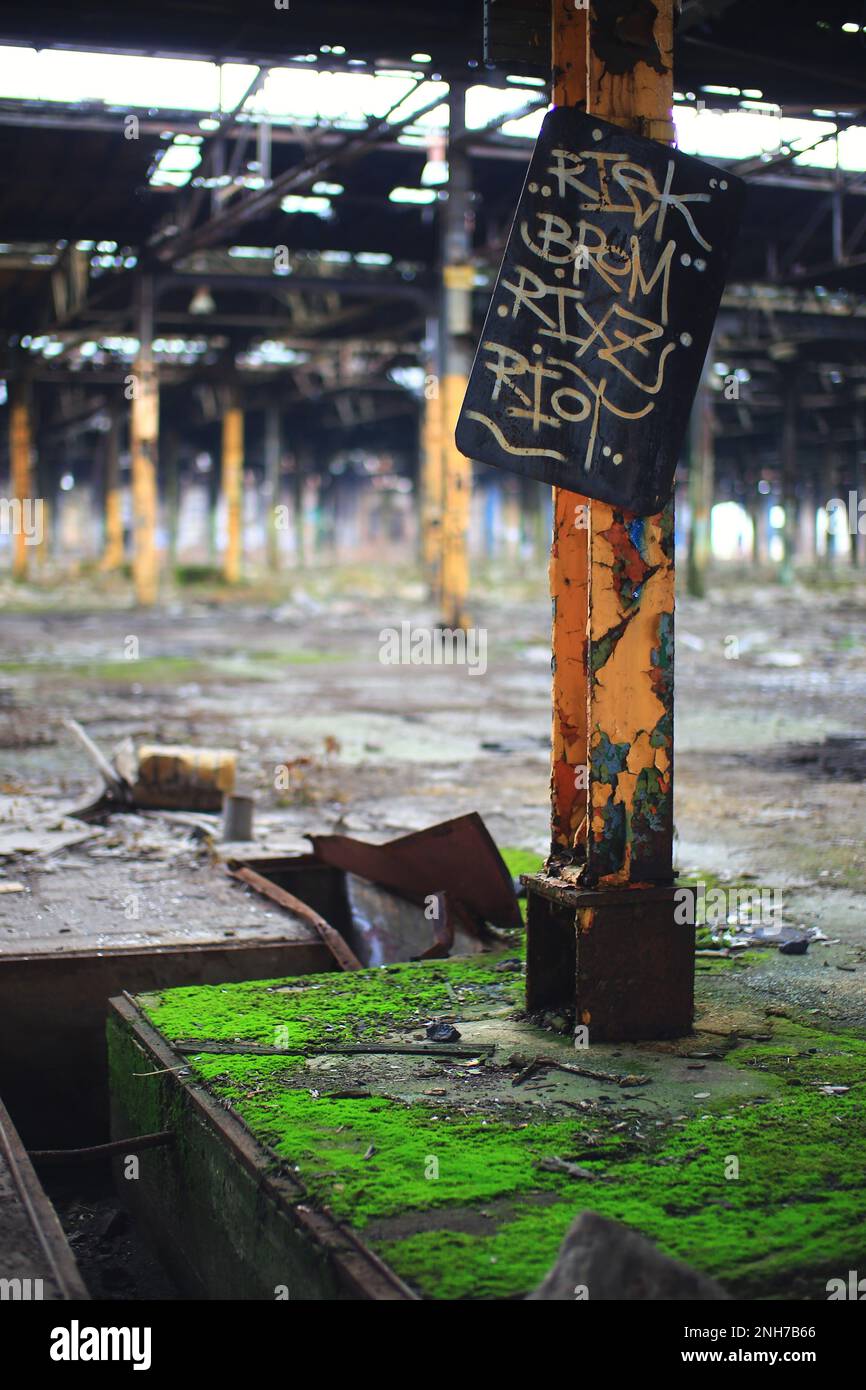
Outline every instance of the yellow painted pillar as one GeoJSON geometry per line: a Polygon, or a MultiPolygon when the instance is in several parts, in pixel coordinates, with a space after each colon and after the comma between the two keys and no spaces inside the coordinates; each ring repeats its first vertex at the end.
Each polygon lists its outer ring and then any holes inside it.
{"type": "Polygon", "coordinates": [[[449,94],[448,174],[447,200],[443,211],[441,324],[442,332],[440,397],[443,438],[443,460],[440,599],[443,624],[450,628],[468,627],[469,556],[468,547],[473,463],[458,451],[455,440],[456,423],[467,385],[472,356],[472,289],[475,274],[471,262],[472,241],[471,172],[465,145],[466,82],[452,81],[449,94]]]}
{"type": "Polygon", "coordinates": [[[24,387],[18,386],[13,393],[10,410],[10,465],[12,498],[15,514],[12,557],[12,572],[15,579],[25,580],[28,572],[28,555],[29,549],[26,523],[35,506],[31,406],[30,392],[24,387]]]}
{"type": "Polygon", "coordinates": [[[117,411],[112,410],[105,445],[104,545],[100,568],[104,572],[116,571],[124,564],[124,537],[119,457],[120,449],[120,419],[117,411]]]}
{"type": "Polygon", "coordinates": [[[441,380],[437,364],[431,362],[425,382],[421,445],[421,544],[422,560],[432,594],[438,597],[441,579],[440,568],[442,545],[441,531],[443,504],[443,446],[444,440],[441,380]]]}
{"type": "MultiPolygon", "coordinates": [[[[674,564],[673,501],[657,516],[643,516],[560,489],[554,491],[554,530],[550,572],[553,607],[553,705],[551,851],[544,873],[527,878],[527,1009],[574,1010],[577,1044],[685,1035],[691,1028],[694,1010],[694,927],[677,918],[673,870],[673,642],[674,564]]],[[[553,0],[553,95],[556,105],[586,106],[587,112],[643,136],[671,142],[673,0],[593,0],[589,11],[576,8],[572,0],[553,0]],[[651,54],[651,68],[635,55],[651,54]]]]}
{"type": "Polygon", "coordinates": [[[227,583],[235,584],[240,580],[242,555],[242,495],[244,444],[244,427],[243,412],[232,395],[223,413],[222,426],[222,490],[226,506],[226,523],[227,533],[226,546],[223,558],[223,574],[227,583]]]}
{"type": "MultiPolygon", "coordinates": [[[[552,865],[586,886],[626,886],[636,882],[669,883],[672,873],[672,831],[673,608],[674,597],[673,503],[655,517],[635,518],[610,505],[555,488],[553,541],[550,572],[553,612],[552,865]],[[623,587],[623,572],[635,582],[623,587]]],[[[586,104],[587,111],[645,137],[671,142],[673,11],[673,0],[658,0],[649,17],[635,6],[634,23],[650,27],[661,61],[652,68],[640,60],[620,74],[596,52],[593,43],[600,21],[615,18],[611,0],[594,0],[591,12],[575,8],[572,0],[553,0],[553,99],[559,105],[586,104]]]]}
{"type": "Polygon", "coordinates": [[[158,567],[156,541],[157,511],[157,471],[159,396],[155,364],[149,357],[139,357],[134,367],[135,391],[131,404],[130,428],[133,528],[133,577],[136,600],[141,606],[150,606],[156,602],[158,590],[158,567]]]}
{"type": "Polygon", "coordinates": [[[467,373],[455,372],[444,376],[442,383],[443,425],[445,434],[442,521],[441,606],[443,622],[448,628],[468,627],[467,601],[469,585],[468,537],[472,489],[472,462],[458,451],[454,439],[458,417],[467,386],[467,373]]]}
{"type": "Polygon", "coordinates": [[[157,601],[159,580],[156,536],[158,503],[159,382],[152,349],[153,331],[153,285],[148,276],[139,285],[138,323],[139,353],[133,368],[131,385],[130,434],[133,528],[133,577],[136,600],[141,606],[151,606],[157,601]]]}

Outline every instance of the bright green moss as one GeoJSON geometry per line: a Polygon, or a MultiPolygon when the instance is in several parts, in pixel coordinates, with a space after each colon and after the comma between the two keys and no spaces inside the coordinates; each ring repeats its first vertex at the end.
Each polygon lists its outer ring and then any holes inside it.
{"type": "Polygon", "coordinates": [[[201,986],[173,989],[161,995],[146,996],[142,1002],[150,1019],[169,1040],[192,1037],[226,1041],[239,1040],[274,1045],[279,1028],[282,1046],[306,1046],[329,1041],[351,1042],[380,1040],[394,1028],[421,1025],[439,1016],[517,1005],[522,998],[523,982],[521,973],[495,967],[516,954],[510,953],[396,965],[360,972],[297,977],[289,980],[254,981],[226,986],[201,986]]]}
{"type": "MultiPolygon", "coordinates": [[[[541,872],[544,862],[543,856],[532,851],[518,848],[501,848],[500,852],[512,877],[516,879],[525,874],[535,874],[541,872]]],[[[519,902],[522,919],[526,920],[527,905],[525,896],[519,902]]]]}
{"type": "MultiPolygon", "coordinates": [[[[410,1101],[400,1098],[406,1075],[384,1057],[363,1059],[362,1086],[374,1093],[346,1098],[344,1089],[359,1085],[358,1059],[349,1067],[335,1054],[327,1069],[302,1057],[203,1055],[188,1058],[194,1071],[272,1153],[297,1172],[311,1199],[353,1225],[402,1277],[428,1297],[511,1297],[531,1290],[551,1264],[573,1216],[588,1207],[642,1231],[664,1251],[719,1279],[734,1294],[750,1297],[824,1297],[827,1278],[863,1264],[866,1212],[866,1040],[850,1033],[832,1033],[775,1016],[769,1043],[748,1041],[727,1051],[726,1064],[768,1073],[767,1098],[707,1103],[706,1113],[656,1126],[649,1107],[622,1129],[632,1098],[626,1091],[590,1114],[516,1105],[511,1072],[489,1061],[464,1084],[457,1068],[410,1101]],[[551,1157],[579,1164],[590,1176],[574,1176],[540,1166],[551,1157]],[[822,1092],[822,1082],[849,1087],[841,1096],[822,1092]]],[[[294,1045],[381,1038],[437,1016],[500,1017],[521,1007],[522,981],[508,954],[272,982],[178,989],[142,1002],[166,1036],[273,1042],[276,1028],[286,1027],[294,1045]]]]}
{"type": "Polygon", "coordinates": [[[772,1043],[747,1044],[739,1047],[732,1056],[737,1065],[754,1067],[779,1077],[795,1085],[817,1084],[850,1085],[866,1081],[866,1039],[849,1032],[831,1033],[809,1027],[784,1018],[776,1026],[772,1043]]]}
{"type": "Polygon", "coordinates": [[[312,1093],[324,1083],[306,1078],[301,1090],[296,1075],[285,1075],[284,1059],[210,1058],[193,1063],[216,1095],[232,1101],[232,1107],[261,1141],[296,1168],[307,1189],[336,1215],[362,1229],[374,1218],[390,1217],[403,1212],[454,1207],[518,1196],[529,1187],[536,1192],[567,1192],[574,1180],[536,1167],[542,1158],[567,1157],[583,1147],[575,1119],[551,1120],[524,1125],[501,1124],[494,1118],[467,1117],[449,1100],[430,1100],[410,1105],[381,1096],[348,1100],[312,1093]],[[227,1069],[225,1062],[243,1063],[227,1069]]]}
{"type": "Polygon", "coordinates": [[[579,1119],[547,1119],[519,1128],[508,1120],[465,1118],[446,1100],[409,1105],[385,1098],[336,1100],[299,1089],[297,1070],[287,1071],[284,1059],[210,1057],[194,1063],[216,1094],[227,1100],[260,1141],[294,1166],[311,1195],[360,1230],[385,1218],[440,1208],[439,1227],[395,1240],[369,1238],[399,1273],[432,1297],[507,1295],[528,1290],[552,1262],[569,1221],[585,1206],[637,1228],[668,1252],[721,1279],[738,1293],[785,1297],[797,1272],[811,1284],[862,1256],[866,1198],[862,1178],[866,1156],[865,1096],[829,1097],[803,1086],[788,1096],[694,1119],[668,1131],[635,1157],[617,1134],[608,1132],[599,1157],[587,1158],[579,1119]],[[461,1232],[466,1212],[504,1201],[488,1236],[461,1232]],[[538,1161],[553,1156],[577,1161],[595,1180],[544,1171],[538,1161]]]}
{"type": "Polygon", "coordinates": [[[535,874],[541,871],[544,861],[543,856],[532,851],[518,848],[501,848],[500,853],[506,864],[511,875],[515,878],[523,874],[535,874]]]}
{"type": "Polygon", "coordinates": [[[493,1299],[512,1296],[517,1292],[528,1292],[540,1282],[552,1264],[559,1246],[574,1218],[576,1210],[573,1198],[525,1210],[490,1236],[480,1237],[457,1231],[445,1230],[428,1231],[396,1240],[376,1242],[376,1250],[406,1282],[439,1299],[493,1299]],[[521,1289],[515,1289],[514,1270],[520,1270],[521,1289]],[[435,1280],[435,1294],[430,1293],[435,1280]]]}
{"type": "Polygon", "coordinates": [[[696,961],[696,974],[713,973],[743,969],[768,959],[771,953],[766,950],[744,950],[732,955],[717,954],[700,956],[696,961]]]}

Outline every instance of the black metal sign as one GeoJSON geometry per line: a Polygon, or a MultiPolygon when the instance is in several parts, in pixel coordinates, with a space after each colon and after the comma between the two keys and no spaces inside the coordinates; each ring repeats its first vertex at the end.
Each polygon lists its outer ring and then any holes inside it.
{"type": "Polygon", "coordinates": [[[633,136],[576,108],[559,107],[547,114],[531,162],[475,359],[456,432],[457,446],[465,455],[644,515],[660,511],[671,495],[675,469],[721,296],[746,186],[738,178],[659,143],[633,136]]]}

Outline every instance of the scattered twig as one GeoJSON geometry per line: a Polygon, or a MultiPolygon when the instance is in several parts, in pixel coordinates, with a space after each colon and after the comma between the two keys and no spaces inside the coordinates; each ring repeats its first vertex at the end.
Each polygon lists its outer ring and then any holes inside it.
{"type": "Polygon", "coordinates": [[[539,1055],[513,1080],[512,1085],[522,1084],[537,1068],[552,1068],[609,1084],[614,1084],[622,1088],[640,1086],[651,1084],[652,1077],[632,1074],[612,1074],[563,1062],[555,1058],[539,1055]]]}
{"type": "Polygon", "coordinates": [[[188,1065],[184,1065],[162,1068],[141,1073],[131,1073],[132,1077],[143,1078],[177,1072],[188,1071],[188,1065]]]}

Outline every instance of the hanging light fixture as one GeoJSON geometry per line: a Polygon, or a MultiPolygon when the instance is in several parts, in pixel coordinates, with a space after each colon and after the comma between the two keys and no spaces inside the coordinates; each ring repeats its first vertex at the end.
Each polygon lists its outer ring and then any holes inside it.
{"type": "Polygon", "coordinates": [[[188,312],[194,315],[205,315],[214,313],[216,309],[216,304],[208,285],[201,285],[195,290],[188,307],[188,312]]]}

